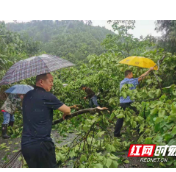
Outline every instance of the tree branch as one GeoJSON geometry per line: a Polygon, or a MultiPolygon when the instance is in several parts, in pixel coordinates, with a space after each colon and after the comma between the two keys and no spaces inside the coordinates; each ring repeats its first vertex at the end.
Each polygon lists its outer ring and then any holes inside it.
{"type": "MultiPolygon", "coordinates": [[[[157,61],[158,69],[159,70],[160,69],[160,65],[163,61],[166,56],[165,54],[161,59],[157,61]]],[[[155,77],[158,82],[161,92],[162,94],[162,87],[158,77],[153,70],[153,73],[155,77]]]]}
{"type": "MultiPolygon", "coordinates": [[[[75,112],[68,116],[66,116],[66,119],[68,119],[72,118],[81,114],[88,113],[88,112],[91,113],[95,114],[97,112],[104,111],[108,109],[102,109],[102,110],[95,108],[89,108],[87,109],[80,110],[76,112],[75,112]]],[[[54,125],[62,122],[63,120],[63,118],[60,119],[55,121],[53,121],[52,125],[54,125]]]]}
{"type": "Polygon", "coordinates": [[[158,69],[159,71],[160,65],[163,61],[166,56],[165,54],[161,59],[157,61],[158,69]]]}

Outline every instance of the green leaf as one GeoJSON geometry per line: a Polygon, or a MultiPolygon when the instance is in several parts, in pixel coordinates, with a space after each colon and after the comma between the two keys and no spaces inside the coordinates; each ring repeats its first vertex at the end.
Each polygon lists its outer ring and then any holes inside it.
{"type": "Polygon", "coordinates": [[[168,121],[172,122],[172,121],[176,122],[176,117],[175,113],[172,112],[174,111],[171,111],[169,117],[168,116],[168,121]]]}
{"type": "Polygon", "coordinates": [[[175,135],[176,133],[176,126],[172,129],[171,134],[175,135]]]}
{"type": "Polygon", "coordinates": [[[120,158],[114,155],[115,154],[110,154],[109,157],[113,160],[118,160],[120,158]]]}
{"type": "Polygon", "coordinates": [[[159,89],[157,89],[156,94],[157,97],[159,97],[161,93],[161,90],[159,89]]]}
{"type": "Polygon", "coordinates": [[[20,150],[15,150],[13,151],[14,153],[19,151],[20,150]]]}
{"type": "Polygon", "coordinates": [[[176,145],[176,139],[171,139],[168,143],[169,146],[174,145],[176,145]]]}
{"type": "Polygon", "coordinates": [[[151,137],[147,137],[145,140],[144,144],[152,144],[152,138],[151,137]]]}
{"type": "Polygon", "coordinates": [[[158,113],[158,109],[156,108],[154,109],[152,109],[150,113],[152,115],[154,115],[158,113]]]}
{"type": "Polygon", "coordinates": [[[69,155],[71,158],[75,156],[76,156],[75,152],[72,150],[69,154],[69,155]]]}
{"type": "Polygon", "coordinates": [[[159,124],[155,124],[154,128],[156,133],[157,132],[160,130],[160,124],[158,123],[159,124]]]}
{"type": "Polygon", "coordinates": [[[60,157],[57,153],[56,155],[56,160],[59,161],[62,159],[60,157]]]}
{"type": "Polygon", "coordinates": [[[114,115],[116,114],[112,113],[109,119],[111,120],[116,116],[114,115]]]}
{"type": "Polygon", "coordinates": [[[88,137],[87,139],[87,143],[90,144],[95,142],[95,139],[92,137],[88,137]]]}
{"type": "Polygon", "coordinates": [[[82,162],[87,160],[86,155],[82,154],[80,160],[82,162]]]}
{"type": "Polygon", "coordinates": [[[164,120],[162,117],[157,117],[155,121],[156,124],[159,123],[164,120]]]}
{"type": "Polygon", "coordinates": [[[83,128],[83,129],[86,133],[90,128],[90,125],[84,125],[83,128]]]}
{"type": "Polygon", "coordinates": [[[147,163],[147,166],[150,167],[154,167],[153,163],[151,162],[152,163],[147,163]]]}
{"type": "Polygon", "coordinates": [[[166,115],[166,111],[164,110],[159,110],[158,116],[160,117],[164,117],[166,115]]]}
{"type": "Polygon", "coordinates": [[[136,128],[137,124],[136,121],[132,121],[132,128],[136,128]]]}
{"type": "Polygon", "coordinates": [[[110,168],[117,168],[118,166],[118,162],[113,160],[111,164],[110,168]]]}
{"type": "Polygon", "coordinates": [[[169,134],[165,134],[164,137],[165,141],[168,142],[172,137],[173,139],[173,135],[169,134]]]}
{"type": "Polygon", "coordinates": [[[93,167],[96,168],[103,168],[103,165],[99,163],[98,164],[94,164],[93,167]]]}
{"type": "Polygon", "coordinates": [[[129,160],[125,160],[124,163],[129,163],[129,160]]]}
{"type": "Polygon", "coordinates": [[[79,168],[85,168],[85,165],[81,164],[80,164],[79,168]]]}
{"type": "Polygon", "coordinates": [[[154,139],[154,141],[158,142],[156,143],[161,143],[163,141],[163,137],[159,135],[157,135],[154,139]]]}
{"type": "Polygon", "coordinates": [[[168,161],[166,164],[169,166],[174,162],[172,161],[168,161]]]}
{"type": "Polygon", "coordinates": [[[160,166],[165,167],[166,165],[162,162],[159,163],[160,166]]]}
{"type": "Polygon", "coordinates": [[[99,137],[100,137],[106,132],[104,131],[100,131],[102,132],[98,132],[97,135],[99,137]]]}
{"type": "Polygon", "coordinates": [[[112,161],[109,157],[106,161],[106,166],[109,168],[112,163],[112,161]]]}
{"type": "Polygon", "coordinates": [[[174,167],[176,167],[176,162],[174,162],[174,167]]]}
{"type": "Polygon", "coordinates": [[[111,152],[115,152],[116,150],[114,146],[109,144],[108,144],[105,146],[107,151],[111,152]]]}
{"type": "Polygon", "coordinates": [[[126,99],[127,98],[127,94],[124,92],[121,93],[121,94],[124,99],[126,99]]]}
{"type": "Polygon", "coordinates": [[[176,103],[175,102],[171,104],[173,105],[171,107],[173,112],[176,113],[176,103]]]}
{"type": "Polygon", "coordinates": [[[150,98],[154,98],[154,96],[153,92],[149,92],[148,94],[150,98]]]}
{"type": "Polygon", "coordinates": [[[125,115],[121,113],[115,116],[118,118],[124,118],[125,116],[125,115]]]}

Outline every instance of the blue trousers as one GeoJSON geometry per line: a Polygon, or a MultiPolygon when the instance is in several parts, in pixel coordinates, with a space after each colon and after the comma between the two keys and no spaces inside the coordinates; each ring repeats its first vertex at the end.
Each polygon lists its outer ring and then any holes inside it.
{"type": "Polygon", "coordinates": [[[89,104],[91,108],[95,106],[96,107],[100,106],[99,105],[97,102],[97,96],[95,94],[93,97],[89,99],[89,104]]]}
{"type": "Polygon", "coordinates": [[[14,115],[12,115],[7,112],[2,112],[3,114],[4,119],[2,124],[9,124],[10,121],[13,121],[14,123],[14,115]]]}

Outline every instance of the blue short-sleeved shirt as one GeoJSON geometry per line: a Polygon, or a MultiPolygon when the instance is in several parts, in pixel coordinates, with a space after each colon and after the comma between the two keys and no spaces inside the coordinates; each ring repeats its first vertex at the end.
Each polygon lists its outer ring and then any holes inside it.
{"type": "MultiPolygon", "coordinates": [[[[135,86],[129,88],[132,90],[135,89],[138,84],[139,84],[138,79],[139,78],[132,78],[128,79],[130,78],[126,78],[120,82],[120,91],[122,87],[124,84],[132,84],[135,86]]],[[[122,97],[120,97],[120,103],[128,103],[133,102],[130,98],[130,96],[126,96],[128,97],[125,99],[122,97]]]]}
{"type": "Polygon", "coordinates": [[[25,96],[23,100],[23,126],[22,139],[21,144],[24,145],[32,143],[30,142],[35,142],[39,140],[46,140],[51,141],[50,135],[51,133],[52,124],[53,116],[53,110],[57,109],[63,105],[63,103],[58,100],[52,93],[48,92],[46,92],[43,88],[39,87],[35,87],[34,90],[29,91],[25,96]]]}

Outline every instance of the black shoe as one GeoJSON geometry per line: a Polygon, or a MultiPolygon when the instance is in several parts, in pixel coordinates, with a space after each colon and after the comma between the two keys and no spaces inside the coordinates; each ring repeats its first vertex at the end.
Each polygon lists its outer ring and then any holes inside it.
{"type": "Polygon", "coordinates": [[[114,135],[114,137],[121,137],[123,135],[119,134],[118,135],[114,135]]]}
{"type": "Polygon", "coordinates": [[[7,135],[7,128],[8,124],[2,124],[2,138],[5,139],[9,139],[11,137],[7,135]]]}
{"type": "Polygon", "coordinates": [[[9,126],[13,127],[14,121],[10,121],[9,124],[9,126]]]}

